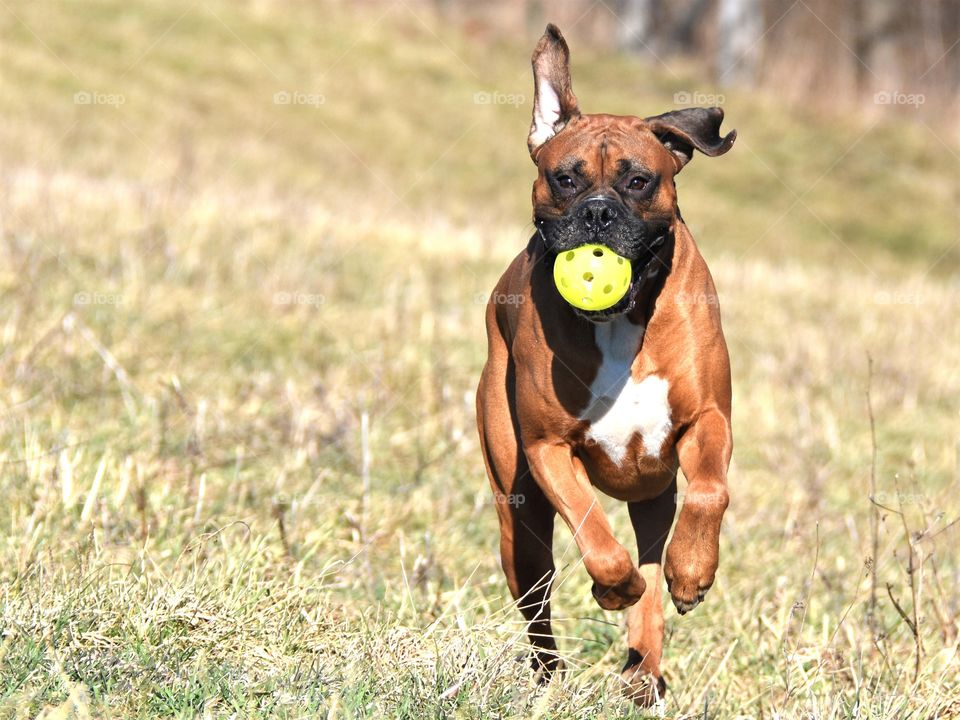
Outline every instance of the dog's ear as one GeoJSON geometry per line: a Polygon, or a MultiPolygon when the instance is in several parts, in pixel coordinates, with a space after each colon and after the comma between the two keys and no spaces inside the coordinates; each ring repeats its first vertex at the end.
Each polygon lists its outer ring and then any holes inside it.
{"type": "Polygon", "coordinates": [[[694,148],[708,156],[714,157],[726,153],[732,146],[736,138],[736,130],[732,131],[722,138],[718,133],[724,116],[723,110],[717,106],[712,108],[691,108],[668,112],[660,115],[644,118],[647,125],[660,141],[674,156],[678,172],[691,160],[694,148]]]}
{"type": "Polygon", "coordinates": [[[569,68],[569,50],[567,44],[558,28],[552,24],[548,24],[532,55],[532,63],[535,87],[535,93],[532,122],[528,138],[528,148],[532,158],[536,161],[538,151],[543,144],[557,133],[571,120],[580,115],[577,100],[572,90],[569,68]]]}

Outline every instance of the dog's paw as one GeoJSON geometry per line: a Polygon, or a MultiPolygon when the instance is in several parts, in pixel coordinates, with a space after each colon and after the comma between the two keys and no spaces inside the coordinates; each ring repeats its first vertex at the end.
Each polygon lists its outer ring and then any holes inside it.
{"type": "Polygon", "coordinates": [[[556,652],[548,650],[536,650],[531,652],[521,653],[515,656],[514,660],[529,665],[533,671],[536,684],[545,684],[549,682],[556,673],[561,673],[565,668],[563,660],[556,652]]]}
{"type": "Polygon", "coordinates": [[[620,674],[621,688],[625,697],[641,707],[651,707],[664,698],[666,691],[666,683],[662,676],[656,675],[646,670],[638,663],[624,669],[620,674]]]}
{"type": "Polygon", "coordinates": [[[673,602],[679,614],[683,615],[697,607],[704,599],[707,592],[713,584],[717,566],[717,562],[703,559],[697,560],[686,557],[678,562],[675,555],[671,555],[669,548],[664,566],[664,576],[673,602]]]}
{"type": "Polygon", "coordinates": [[[671,593],[672,600],[677,610],[678,614],[683,615],[691,611],[703,602],[707,589],[698,590],[697,596],[694,600],[690,601],[671,593]]]}
{"type": "Polygon", "coordinates": [[[609,586],[601,585],[594,581],[592,587],[592,593],[599,606],[606,610],[622,610],[636,603],[646,590],[646,582],[635,567],[624,580],[615,585],[609,586]]]}

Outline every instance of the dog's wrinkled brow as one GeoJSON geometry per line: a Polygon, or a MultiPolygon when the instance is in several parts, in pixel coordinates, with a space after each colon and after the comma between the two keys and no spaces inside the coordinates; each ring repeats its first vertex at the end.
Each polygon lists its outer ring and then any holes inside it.
{"type": "Polygon", "coordinates": [[[556,167],[554,171],[555,174],[563,174],[561,173],[575,174],[579,176],[584,176],[584,171],[587,163],[582,159],[574,157],[569,157],[562,160],[556,167]]]}
{"type": "Polygon", "coordinates": [[[633,173],[642,175],[651,178],[658,174],[645,165],[637,161],[625,158],[621,158],[617,163],[618,177],[622,177],[628,174],[633,173]]]}

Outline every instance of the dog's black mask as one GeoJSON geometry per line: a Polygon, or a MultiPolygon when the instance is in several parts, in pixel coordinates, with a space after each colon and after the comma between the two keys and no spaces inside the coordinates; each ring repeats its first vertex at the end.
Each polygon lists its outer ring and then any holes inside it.
{"type": "Polygon", "coordinates": [[[556,254],[590,243],[601,244],[628,259],[635,265],[642,265],[664,241],[669,230],[670,218],[660,218],[644,219],[633,214],[618,197],[610,195],[595,195],[582,199],[559,218],[536,218],[536,225],[548,250],[556,254]]]}
{"type": "Polygon", "coordinates": [[[585,244],[600,244],[632,262],[631,288],[616,305],[601,311],[587,311],[574,308],[577,314],[594,321],[606,319],[630,311],[634,306],[644,279],[654,277],[667,269],[660,256],[671,235],[670,231],[671,219],[655,217],[647,219],[639,217],[630,211],[618,197],[610,195],[593,195],[578,202],[559,218],[536,218],[535,224],[546,249],[551,270],[558,254],[585,244]]]}

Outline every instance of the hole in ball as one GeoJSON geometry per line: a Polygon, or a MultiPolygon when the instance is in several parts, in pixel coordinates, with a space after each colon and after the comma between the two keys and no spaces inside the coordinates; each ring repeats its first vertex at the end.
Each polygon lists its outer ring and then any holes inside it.
{"type": "Polygon", "coordinates": [[[593,273],[589,272],[585,272],[583,275],[583,279],[588,282],[589,282],[593,281],[594,277],[593,273]]]}
{"type": "Polygon", "coordinates": [[[608,294],[612,291],[613,287],[611,284],[607,284],[603,289],[604,294],[608,294]]]}
{"type": "Polygon", "coordinates": [[[596,257],[602,257],[603,255],[603,250],[599,248],[597,248],[593,250],[593,255],[596,257]]]}
{"type": "Polygon", "coordinates": [[[624,261],[623,258],[617,258],[619,259],[617,261],[619,265],[622,265],[624,261]]]}
{"type": "Polygon", "coordinates": [[[572,251],[568,251],[565,255],[565,259],[568,261],[572,261],[575,257],[575,253],[572,251]]]}

